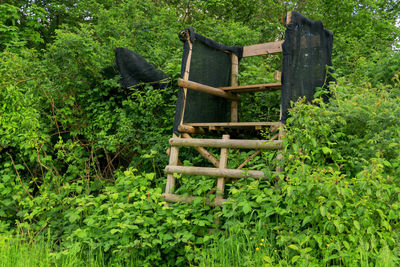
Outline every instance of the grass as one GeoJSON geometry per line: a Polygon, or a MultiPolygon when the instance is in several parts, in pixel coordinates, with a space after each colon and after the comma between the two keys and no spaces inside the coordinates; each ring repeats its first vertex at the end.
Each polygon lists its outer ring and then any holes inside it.
{"type": "MultiPolygon", "coordinates": [[[[58,266],[62,267],[67,266],[84,266],[99,267],[108,266],[102,253],[93,253],[83,254],[82,252],[74,253],[55,253],[52,247],[49,243],[42,240],[38,240],[33,242],[30,242],[23,238],[16,236],[0,235],[0,267],[37,267],[58,266]]],[[[112,266],[120,266],[118,263],[112,266]]]]}
{"type": "MultiPolygon", "coordinates": [[[[343,251],[346,256],[337,261],[331,261],[326,253],[324,259],[317,259],[312,257],[313,252],[301,255],[294,262],[291,253],[298,253],[292,249],[274,247],[276,242],[269,232],[260,230],[251,235],[248,231],[225,232],[209,246],[205,247],[188,246],[186,250],[186,258],[191,262],[190,266],[198,266],[202,267],[211,266],[305,266],[350,266],[399,266],[400,261],[386,245],[378,253],[374,260],[371,259],[370,251],[361,245],[356,251],[343,251]]],[[[40,239],[32,242],[18,236],[0,235],[0,267],[18,267],[77,266],[89,266],[93,267],[116,266],[145,266],[133,255],[127,262],[114,257],[111,263],[101,251],[92,252],[80,250],[78,245],[76,250],[56,252],[49,243],[40,239]]]]}

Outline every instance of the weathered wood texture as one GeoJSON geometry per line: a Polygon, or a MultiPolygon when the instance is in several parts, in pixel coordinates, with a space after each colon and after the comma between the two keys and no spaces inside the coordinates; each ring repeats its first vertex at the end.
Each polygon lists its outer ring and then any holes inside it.
{"type": "MultiPolygon", "coordinates": [[[[170,166],[173,166],[178,165],[178,159],[179,151],[179,147],[171,147],[169,163],[170,166]]],[[[171,193],[175,186],[175,178],[172,173],[167,175],[167,180],[165,192],[168,194],[169,193],[171,193]]]]}
{"type": "Polygon", "coordinates": [[[202,175],[214,177],[238,178],[246,178],[251,177],[261,179],[265,177],[264,171],[245,170],[229,169],[221,169],[205,167],[200,167],[178,166],[171,166],[169,165],[165,167],[165,172],[169,174],[178,173],[178,174],[195,175],[202,175]]]}
{"type": "MultiPolygon", "coordinates": [[[[232,66],[231,69],[231,86],[238,86],[238,78],[239,66],[238,57],[234,54],[232,52],[231,59],[232,66]]],[[[238,101],[232,101],[231,104],[231,122],[237,122],[238,120],[238,101]]]]}
{"type": "Polygon", "coordinates": [[[187,123],[183,124],[186,126],[201,127],[215,126],[214,127],[245,127],[264,126],[272,126],[278,128],[280,127],[281,123],[279,122],[214,122],[216,123],[210,122],[212,123],[187,123]]]}
{"type": "Polygon", "coordinates": [[[202,84],[190,81],[186,81],[182,79],[178,79],[178,85],[182,87],[202,92],[225,98],[236,101],[240,101],[240,97],[228,92],[225,92],[224,90],[214,87],[209,86],[202,84]]]}
{"type": "MultiPolygon", "coordinates": [[[[191,61],[193,46],[193,45],[190,40],[190,36],[189,33],[186,33],[186,35],[187,41],[189,45],[189,49],[188,56],[186,62],[185,73],[184,71],[183,80],[187,81],[189,78],[191,61]]],[[[181,117],[180,124],[182,124],[184,119],[184,114],[186,106],[186,100],[187,92],[187,88],[184,87],[183,89],[184,93],[184,99],[181,117]]]]}
{"type": "Polygon", "coordinates": [[[171,138],[169,142],[171,146],[176,147],[174,146],[184,147],[182,146],[197,147],[205,147],[228,148],[251,149],[282,149],[283,145],[282,141],[278,140],[271,141],[267,140],[244,140],[232,139],[228,140],[214,139],[198,139],[192,138],[194,139],[171,138]]]}
{"type": "Polygon", "coordinates": [[[278,81],[281,81],[282,73],[278,71],[276,72],[274,72],[273,78],[278,81]]]}
{"type": "MultiPolygon", "coordinates": [[[[228,149],[226,148],[222,148],[220,154],[219,170],[223,170],[226,169],[227,165],[228,155],[228,149]]],[[[225,185],[225,178],[223,177],[219,177],[217,183],[217,194],[216,198],[218,199],[222,199],[223,197],[225,185]]],[[[221,140],[229,140],[230,136],[228,135],[223,135],[223,139],[221,140]]]]}
{"type": "Polygon", "coordinates": [[[276,132],[279,126],[279,122],[237,122],[233,123],[231,122],[229,123],[186,123],[178,126],[178,131],[182,133],[192,133],[203,134],[209,131],[218,131],[229,132],[236,129],[247,130],[260,130],[270,126],[270,132],[276,132]]]}
{"type": "Polygon", "coordinates": [[[256,56],[260,55],[264,55],[282,52],[282,47],[283,39],[279,41],[266,43],[253,45],[243,47],[243,57],[256,56]]]}
{"type": "Polygon", "coordinates": [[[274,91],[281,90],[281,83],[267,83],[265,84],[246,85],[240,86],[218,87],[220,89],[227,92],[236,93],[249,93],[261,91],[274,91]]]}
{"type": "Polygon", "coordinates": [[[261,152],[261,150],[258,150],[250,156],[240,165],[239,166],[237,169],[239,170],[241,169],[249,162],[254,158],[260,154],[261,152]]]}

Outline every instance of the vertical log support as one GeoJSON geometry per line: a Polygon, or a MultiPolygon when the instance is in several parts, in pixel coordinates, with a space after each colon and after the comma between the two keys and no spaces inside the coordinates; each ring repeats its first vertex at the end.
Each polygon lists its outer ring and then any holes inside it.
{"type": "MultiPolygon", "coordinates": [[[[238,86],[238,71],[239,73],[238,66],[238,57],[234,54],[232,52],[231,57],[232,66],[231,71],[231,86],[238,86]]],[[[237,122],[238,120],[238,101],[232,101],[231,104],[231,122],[237,122]]]]}
{"type": "MultiPolygon", "coordinates": [[[[179,161],[178,157],[179,155],[179,147],[171,147],[170,154],[169,165],[173,166],[177,166],[179,161]]],[[[175,186],[175,178],[173,174],[168,174],[167,177],[167,181],[166,185],[165,194],[171,194],[175,186]]],[[[177,137],[174,133],[173,137],[177,137]]]]}
{"type": "MultiPolygon", "coordinates": [[[[193,45],[190,40],[190,36],[189,32],[185,33],[187,34],[186,38],[189,45],[188,58],[187,56],[185,71],[183,76],[183,80],[188,81],[189,79],[190,68],[192,52],[193,45]]],[[[184,100],[181,117],[180,125],[182,125],[184,120],[184,113],[186,108],[186,104],[187,88],[183,88],[184,94],[184,100]]]]}
{"type": "MultiPolygon", "coordinates": [[[[217,193],[216,200],[218,201],[223,199],[224,190],[225,184],[225,177],[219,177],[217,183],[217,193]]],[[[221,148],[220,160],[219,165],[219,169],[226,169],[227,165],[228,152],[228,148],[221,148]]],[[[229,135],[223,135],[223,140],[227,140],[231,138],[230,137],[229,135]]]]}
{"type": "MultiPolygon", "coordinates": [[[[277,159],[277,165],[276,172],[278,173],[282,171],[283,171],[283,167],[281,162],[283,159],[284,147],[283,147],[279,149],[278,152],[276,159],[277,159]]],[[[279,132],[278,139],[281,140],[285,137],[284,124],[283,126],[282,122],[279,128],[279,132]]]]}

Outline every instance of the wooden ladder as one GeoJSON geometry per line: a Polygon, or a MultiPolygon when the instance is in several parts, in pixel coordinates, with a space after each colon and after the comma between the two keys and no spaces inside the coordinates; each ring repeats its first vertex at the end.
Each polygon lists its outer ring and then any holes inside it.
{"type": "MultiPolygon", "coordinates": [[[[270,140],[254,140],[230,139],[230,134],[224,134],[221,139],[206,139],[192,138],[188,133],[184,133],[179,136],[174,135],[169,142],[171,146],[169,153],[169,165],[164,168],[167,175],[167,180],[166,189],[163,196],[167,202],[180,202],[191,203],[197,198],[201,198],[207,205],[214,206],[220,206],[227,200],[223,198],[226,180],[234,178],[238,179],[251,177],[259,179],[266,179],[265,175],[263,171],[247,170],[241,170],[249,161],[260,154],[261,150],[279,150],[277,160],[282,159],[283,148],[283,144],[281,139],[283,135],[283,128],[272,128],[278,133],[270,140]],[[176,180],[174,174],[195,175],[200,175],[216,177],[217,181],[217,185],[215,190],[216,195],[212,202],[209,199],[198,196],[185,196],[174,194],[173,192],[175,188],[176,180]],[[180,147],[192,147],[196,150],[206,159],[215,166],[213,167],[208,167],[182,166],[179,160],[179,151],[180,147]],[[251,155],[236,169],[227,169],[228,149],[253,149],[257,151],[251,155]],[[215,158],[212,154],[204,148],[220,148],[220,159],[215,158]]],[[[282,170],[277,166],[276,173],[282,170]]]]}

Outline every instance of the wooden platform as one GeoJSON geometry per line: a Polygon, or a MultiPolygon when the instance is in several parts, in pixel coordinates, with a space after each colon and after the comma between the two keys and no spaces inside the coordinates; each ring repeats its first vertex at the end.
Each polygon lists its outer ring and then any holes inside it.
{"type": "Polygon", "coordinates": [[[221,89],[227,92],[236,93],[247,93],[263,91],[274,91],[281,90],[281,83],[268,83],[264,84],[260,84],[250,85],[239,86],[219,87],[219,89],[221,89]]]}
{"type": "Polygon", "coordinates": [[[216,123],[185,123],[178,126],[178,131],[184,133],[204,133],[207,131],[219,131],[224,132],[222,131],[228,132],[233,129],[248,130],[261,130],[269,127],[269,132],[276,132],[281,126],[281,122],[218,122],[216,123]]]}

